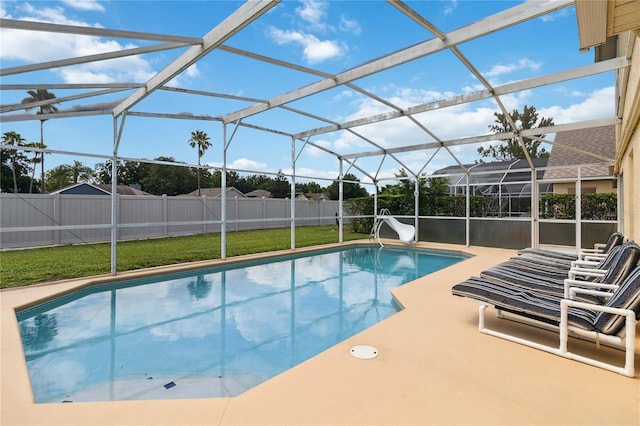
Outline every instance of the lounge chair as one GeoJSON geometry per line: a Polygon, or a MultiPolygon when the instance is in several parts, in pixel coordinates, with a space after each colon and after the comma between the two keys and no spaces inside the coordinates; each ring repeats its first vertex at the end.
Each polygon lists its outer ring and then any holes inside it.
{"type": "MultiPolygon", "coordinates": [[[[555,276],[546,273],[540,268],[523,268],[509,261],[504,262],[481,272],[480,277],[489,280],[545,294],[561,297],[565,296],[565,279],[575,280],[574,286],[578,286],[580,282],[589,283],[606,283],[614,285],[619,285],[636,265],[640,259],[640,248],[635,242],[631,241],[613,249],[608,256],[598,267],[593,269],[581,268],[575,268],[555,276]]],[[[588,294],[580,294],[579,298],[584,301],[598,303],[602,302],[598,297],[588,294]]]]}
{"type": "Polygon", "coordinates": [[[607,255],[598,261],[580,260],[576,260],[569,262],[560,262],[553,260],[523,256],[514,256],[507,261],[497,265],[493,268],[507,268],[510,270],[517,270],[526,273],[533,273],[536,277],[540,276],[556,280],[561,281],[568,277],[570,271],[587,271],[594,272],[601,271],[602,275],[617,260],[617,256],[622,246],[616,246],[609,251],[607,255]]]}
{"type": "Polygon", "coordinates": [[[595,244],[593,249],[580,249],[577,256],[572,254],[550,250],[535,248],[528,248],[520,250],[518,253],[525,256],[539,257],[550,260],[567,261],[569,262],[577,260],[581,260],[586,257],[595,258],[600,258],[608,253],[612,248],[622,244],[624,242],[625,238],[623,234],[619,232],[613,232],[610,236],[605,244],[595,244]]]}
{"type": "Polygon", "coordinates": [[[605,290],[579,288],[568,286],[568,292],[571,298],[558,297],[525,290],[519,287],[480,278],[471,278],[452,287],[452,294],[471,299],[480,303],[478,328],[480,332],[521,344],[631,377],[634,377],[635,335],[636,324],[640,316],[640,266],[636,266],[619,286],[592,283],[593,287],[600,287],[605,290]],[[501,318],[513,319],[535,326],[559,332],[559,347],[553,347],[487,328],[485,324],[485,309],[491,306],[495,308],[501,318]],[[605,344],[625,351],[624,367],[600,361],[568,351],[568,336],[576,337],[605,344]],[[604,299],[602,304],[594,304],[577,301],[572,298],[581,292],[604,299]]]}
{"type": "Polygon", "coordinates": [[[519,255],[510,259],[516,268],[525,270],[532,267],[543,270],[551,277],[561,277],[564,272],[576,267],[593,269],[599,268],[602,262],[616,250],[623,243],[624,239],[623,235],[617,232],[611,235],[606,245],[602,245],[601,249],[582,249],[577,257],[572,255],[544,250],[533,251],[533,249],[520,250],[519,255]],[[548,256],[541,253],[550,253],[548,256]]]}

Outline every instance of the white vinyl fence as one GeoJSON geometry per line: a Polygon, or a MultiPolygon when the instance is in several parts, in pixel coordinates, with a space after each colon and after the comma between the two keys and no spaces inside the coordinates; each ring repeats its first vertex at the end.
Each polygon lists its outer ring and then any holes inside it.
{"type": "MultiPolygon", "coordinates": [[[[77,195],[8,194],[3,192],[0,196],[0,248],[4,249],[110,241],[111,229],[111,196],[77,195]]],[[[185,196],[118,196],[117,204],[118,240],[139,239],[221,232],[221,198],[185,196]]],[[[227,232],[260,229],[289,227],[291,216],[291,199],[253,198],[226,198],[226,214],[227,232]]],[[[295,216],[296,226],[335,225],[335,217],[339,210],[338,201],[295,200],[295,216]]]]}

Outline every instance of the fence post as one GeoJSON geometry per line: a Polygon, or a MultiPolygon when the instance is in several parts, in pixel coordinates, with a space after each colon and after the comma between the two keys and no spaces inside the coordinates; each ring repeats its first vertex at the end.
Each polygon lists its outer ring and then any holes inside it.
{"type": "Polygon", "coordinates": [[[164,224],[163,227],[163,236],[168,236],[168,224],[167,226],[168,218],[168,201],[167,194],[162,194],[162,220],[164,224]]]}
{"type": "MultiPolygon", "coordinates": [[[[53,196],[53,213],[54,217],[53,218],[54,224],[61,225],[61,218],[60,193],[54,193],[53,196]]],[[[56,229],[53,236],[54,241],[53,242],[55,246],[60,245],[60,229],[56,229]]]]}
{"type": "MultiPolygon", "coordinates": [[[[206,215],[207,210],[206,205],[206,195],[202,195],[201,197],[202,205],[202,221],[204,222],[207,220],[206,215]]],[[[206,227],[207,227],[206,223],[203,223],[202,226],[202,234],[206,234],[206,227]]]]}
{"type": "MultiPolygon", "coordinates": [[[[121,218],[123,217],[122,210],[121,194],[116,193],[117,205],[117,225],[121,224],[121,218]]],[[[116,240],[119,241],[121,240],[121,234],[122,230],[123,229],[118,226],[116,228],[116,240]]]]}
{"type": "Polygon", "coordinates": [[[239,217],[238,196],[234,196],[234,211],[235,229],[236,233],[239,229],[239,223],[238,221],[239,217]]]}

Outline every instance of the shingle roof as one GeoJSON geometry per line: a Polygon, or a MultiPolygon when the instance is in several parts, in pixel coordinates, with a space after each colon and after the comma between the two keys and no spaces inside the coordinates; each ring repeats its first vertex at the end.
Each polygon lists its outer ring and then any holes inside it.
{"type": "MultiPolygon", "coordinates": [[[[609,164],[603,161],[587,155],[568,149],[561,147],[563,145],[612,159],[612,162],[615,157],[615,127],[612,125],[592,128],[558,132],[555,138],[556,145],[552,147],[548,163],[548,167],[573,165],[603,163],[603,166],[584,167],[581,172],[582,177],[591,176],[609,176],[609,164]]],[[[544,178],[575,177],[578,173],[571,169],[550,169],[545,172],[544,178]]]]}
{"type": "MultiPolygon", "coordinates": [[[[200,195],[210,197],[221,197],[222,188],[219,187],[215,188],[200,188],[200,195]]],[[[233,187],[227,187],[226,190],[226,198],[232,198],[236,196],[242,198],[247,196],[237,189],[233,187]]],[[[185,195],[193,195],[198,196],[198,190],[195,190],[185,195]]]]}
{"type": "MultiPolygon", "coordinates": [[[[80,182],[52,192],[52,193],[87,195],[111,195],[112,184],[92,184],[85,182],[80,182]]],[[[122,195],[153,195],[146,192],[126,185],[117,185],[117,194],[122,195]]]]}
{"type": "Polygon", "coordinates": [[[270,191],[262,189],[257,189],[244,194],[248,197],[253,198],[262,198],[262,197],[266,198],[270,198],[272,194],[271,193],[270,191]]]}
{"type": "MultiPolygon", "coordinates": [[[[152,194],[135,188],[127,185],[117,185],[117,194],[122,195],[152,195],[152,194]]],[[[95,186],[111,194],[112,184],[95,184],[95,186]]]]}

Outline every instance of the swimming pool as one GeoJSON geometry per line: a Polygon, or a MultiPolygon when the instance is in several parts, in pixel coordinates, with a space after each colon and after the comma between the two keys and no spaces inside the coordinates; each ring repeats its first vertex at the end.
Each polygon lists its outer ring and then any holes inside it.
{"type": "Polygon", "coordinates": [[[66,402],[188,398],[235,396],[294,366],[397,312],[399,308],[391,296],[391,289],[467,258],[464,253],[367,245],[352,245],[186,272],[92,286],[21,311],[17,315],[35,402],[66,402]]]}

